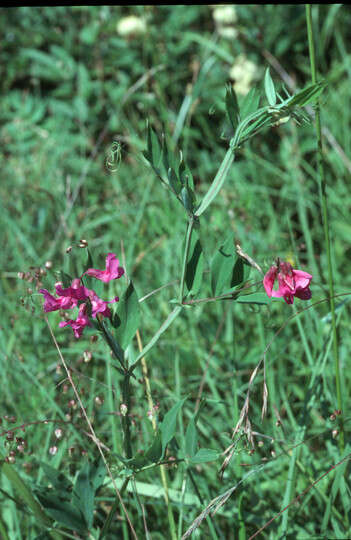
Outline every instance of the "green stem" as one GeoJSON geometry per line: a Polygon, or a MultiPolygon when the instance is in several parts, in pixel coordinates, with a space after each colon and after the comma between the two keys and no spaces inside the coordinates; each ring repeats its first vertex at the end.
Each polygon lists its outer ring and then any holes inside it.
{"type": "MultiPolygon", "coordinates": [[[[337,403],[338,409],[342,412],[339,416],[339,427],[340,431],[339,440],[339,449],[342,454],[344,447],[343,403],[341,387],[340,366],[338,342],[335,307],[333,274],[330,235],[329,233],[330,227],[327,202],[327,185],[325,176],[322,139],[319,98],[316,103],[315,112],[315,123],[317,139],[317,158],[319,178],[319,190],[321,210],[323,222],[324,235],[327,254],[329,302],[332,321],[333,349],[337,403]]],[[[313,85],[317,82],[317,76],[314,40],[311,10],[311,5],[306,3],[306,17],[308,38],[310,59],[312,80],[313,85]]]]}
{"type": "Polygon", "coordinates": [[[189,252],[191,242],[191,238],[194,225],[194,218],[192,215],[189,219],[187,231],[186,236],[184,253],[183,262],[182,272],[181,277],[180,284],[179,299],[179,303],[182,304],[184,295],[185,279],[185,278],[187,263],[189,252]]]}
{"type": "Polygon", "coordinates": [[[123,431],[124,447],[125,457],[128,459],[133,458],[131,442],[130,425],[130,407],[131,403],[130,388],[130,381],[131,373],[126,370],[124,377],[122,388],[122,399],[123,403],[126,407],[126,414],[122,414],[122,427],[123,431]]]}

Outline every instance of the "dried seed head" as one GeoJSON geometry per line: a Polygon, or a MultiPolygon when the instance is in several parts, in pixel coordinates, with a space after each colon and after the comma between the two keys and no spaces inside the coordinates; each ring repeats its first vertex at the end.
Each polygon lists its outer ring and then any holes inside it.
{"type": "Polygon", "coordinates": [[[86,350],[85,352],[84,350],[83,357],[85,363],[86,363],[90,362],[92,358],[92,354],[91,351],[86,350]]]}
{"type": "Polygon", "coordinates": [[[122,416],[126,416],[126,415],[128,411],[128,409],[126,405],[122,403],[120,407],[120,412],[122,416]]]}
{"type": "Polygon", "coordinates": [[[66,253],[70,253],[72,250],[72,246],[70,246],[66,248],[66,253]]]}
{"type": "Polygon", "coordinates": [[[51,269],[53,265],[52,261],[50,260],[49,260],[45,262],[45,268],[47,269],[51,269]]]}
{"type": "Polygon", "coordinates": [[[49,452],[51,455],[55,455],[57,452],[58,448],[55,446],[53,446],[49,448],[49,452]]]}
{"type": "Polygon", "coordinates": [[[54,432],[57,439],[58,439],[62,438],[63,434],[63,430],[61,428],[57,428],[54,432]]]}

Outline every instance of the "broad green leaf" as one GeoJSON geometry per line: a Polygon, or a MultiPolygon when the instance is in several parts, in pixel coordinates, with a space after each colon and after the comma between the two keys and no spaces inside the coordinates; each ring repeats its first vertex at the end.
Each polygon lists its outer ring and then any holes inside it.
{"type": "Polygon", "coordinates": [[[270,106],[275,106],[276,104],[276,94],[274,84],[270,74],[269,68],[267,68],[265,73],[264,84],[265,91],[268,102],[270,106]]]}
{"type": "Polygon", "coordinates": [[[94,463],[86,462],[79,472],[73,489],[72,502],[81,512],[84,517],[88,530],[92,527],[93,522],[94,504],[95,493],[97,490],[103,483],[106,472],[104,464],[100,460],[96,460],[94,463]]]}
{"type": "Polygon", "coordinates": [[[199,292],[202,282],[204,266],[204,257],[203,252],[198,233],[193,229],[191,240],[187,265],[186,268],[185,281],[187,289],[191,295],[195,295],[199,292]]]}
{"type": "Polygon", "coordinates": [[[147,451],[146,450],[145,456],[148,462],[155,463],[156,463],[161,459],[162,455],[162,447],[161,434],[160,430],[158,430],[151,445],[147,451]]]}
{"type": "Polygon", "coordinates": [[[237,255],[234,243],[234,239],[232,234],[230,234],[225,242],[213,257],[211,267],[211,283],[213,295],[217,296],[239,285],[247,280],[249,274],[250,266],[244,262],[242,258],[237,255]]]}
{"type": "Polygon", "coordinates": [[[190,459],[190,463],[194,465],[196,464],[205,463],[207,462],[216,460],[220,455],[220,453],[214,450],[202,448],[198,450],[198,452],[190,459]]]}
{"type": "Polygon", "coordinates": [[[140,308],[138,298],[132,282],[130,282],[126,290],[123,294],[122,297],[118,303],[116,311],[113,320],[113,324],[117,330],[117,339],[121,347],[125,350],[134,336],[137,329],[138,329],[140,321],[140,308]]]}
{"type": "Polygon", "coordinates": [[[185,436],[185,451],[187,456],[191,458],[196,454],[198,437],[197,435],[197,431],[196,424],[194,418],[191,418],[188,424],[185,436]]]}
{"type": "Polygon", "coordinates": [[[67,500],[71,498],[71,491],[72,485],[71,481],[67,479],[65,475],[60,471],[49,465],[41,461],[40,465],[49,481],[58,492],[60,492],[62,498],[66,496],[67,500]]]}
{"type": "Polygon", "coordinates": [[[70,502],[60,500],[60,493],[45,490],[45,493],[42,489],[35,491],[37,497],[47,513],[49,515],[61,525],[75,531],[86,533],[87,529],[86,523],[83,515],[78,508],[77,508],[70,502]]]}
{"type": "Polygon", "coordinates": [[[161,433],[162,451],[162,456],[164,456],[165,450],[167,445],[175,435],[176,427],[176,423],[178,414],[184,403],[187,398],[183,398],[183,399],[177,402],[171,409],[171,410],[166,413],[162,422],[159,427],[161,433]]]}
{"type": "Polygon", "coordinates": [[[226,85],[226,95],[225,100],[227,113],[232,126],[234,131],[235,132],[240,120],[240,114],[236,94],[231,84],[226,85]]]}

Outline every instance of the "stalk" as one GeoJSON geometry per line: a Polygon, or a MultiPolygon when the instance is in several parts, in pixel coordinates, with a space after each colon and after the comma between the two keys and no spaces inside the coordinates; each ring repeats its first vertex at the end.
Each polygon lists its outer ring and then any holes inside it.
{"type": "MultiPolygon", "coordinates": [[[[340,366],[339,352],[335,310],[333,269],[332,264],[330,234],[329,235],[330,225],[328,213],[327,196],[327,185],[324,167],[323,149],[319,99],[317,99],[315,110],[315,125],[317,141],[317,158],[319,182],[319,194],[323,225],[325,243],[327,255],[329,302],[332,324],[333,348],[334,365],[337,400],[337,406],[341,413],[338,417],[339,419],[339,448],[341,454],[344,449],[343,403],[341,387],[340,366]]],[[[309,48],[312,82],[314,85],[317,81],[317,71],[316,66],[314,38],[311,11],[311,5],[306,3],[306,18],[309,48]]]]}

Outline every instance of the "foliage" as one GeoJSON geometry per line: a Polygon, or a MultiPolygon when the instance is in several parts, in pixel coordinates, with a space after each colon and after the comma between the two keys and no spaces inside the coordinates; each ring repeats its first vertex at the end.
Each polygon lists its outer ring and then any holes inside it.
{"type": "Polygon", "coordinates": [[[2,8],[0,141],[2,250],[1,291],[1,447],[0,536],[8,539],[61,537],[128,538],[130,531],[123,504],[138,537],[168,538],[173,518],[177,538],[194,528],[193,536],[248,538],[275,516],[261,537],[348,537],[349,491],[349,426],[348,321],[351,280],[348,269],[351,201],[349,183],[351,169],[349,32],[351,12],[347,4],[313,5],[320,84],[311,85],[304,5],[235,5],[236,23],[218,23],[211,6],[72,6],[2,8]],[[129,280],[107,285],[109,298],[119,295],[110,325],[90,330],[77,342],[67,329],[59,330],[57,314],[50,314],[49,323],[69,370],[65,371],[42,313],[41,285],[52,291],[54,283],[82,273],[112,250],[120,255],[129,280]],[[321,222],[313,111],[317,96],[321,102],[325,162],[337,308],[346,442],[343,455],[338,448],[336,402],[331,347],[331,317],[327,300],[326,253],[321,222]],[[312,273],[312,304],[288,305],[263,294],[262,277],[253,261],[266,272],[277,256],[312,273]],[[232,434],[245,401],[252,372],[265,353],[265,366],[250,388],[249,416],[255,444],[253,453],[243,427],[233,445],[232,434]],[[238,93],[230,72],[240,54],[255,63],[257,76],[246,95],[238,93]],[[117,26],[130,14],[144,20],[146,32],[122,35],[117,26]],[[98,439],[93,438],[69,380],[71,375],[98,439]],[[267,415],[261,419],[263,381],[268,390],[267,415]],[[129,429],[132,455],[126,455],[124,433],[129,429]],[[98,443],[109,463],[114,485],[99,452],[98,443]],[[122,365],[126,358],[130,370],[127,389],[122,365]],[[228,38],[222,28],[235,30],[235,38],[228,38]],[[117,349],[111,361],[106,342],[117,349]]]}

